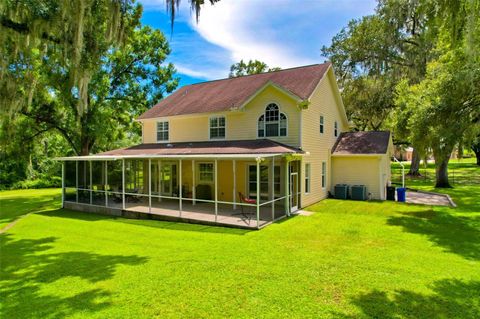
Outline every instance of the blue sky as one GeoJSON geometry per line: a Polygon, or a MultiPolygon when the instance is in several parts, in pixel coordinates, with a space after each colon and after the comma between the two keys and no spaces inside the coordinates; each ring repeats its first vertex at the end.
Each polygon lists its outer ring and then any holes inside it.
{"type": "Polygon", "coordinates": [[[188,0],[182,0],[179,14],[176,19],[173,34],[170,30],[170,21],[165,9],[165,0],[140,0],[144,6],[143,23],[162,30],[169,40],[172,51],[168,61],[174,63],[181,81],[180,85],[227,77],[231,64],[243,60],[256,59],[266,62],[269,66],[285,68],[324,62],[325,58],[321,56],[320,47],[331,44],[331,38],[345,26],[349,20],[373,13],[376,5],[376,0],[222,0],[213,6],[206,4],[202,9],[198,24],[190,10],[188,0]]]}

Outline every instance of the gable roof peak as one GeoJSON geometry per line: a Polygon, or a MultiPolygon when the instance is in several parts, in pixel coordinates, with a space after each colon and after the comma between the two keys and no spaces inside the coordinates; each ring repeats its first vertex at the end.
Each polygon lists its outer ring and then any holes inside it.
{"type": "Polygon", "coordinates": [[[259,75],[276,73],[294,70],[297,69],[307,68],[312,67],[318,66],[331,65],[331,62],[326,62],[324,63],[319,63],[307,65],[299,66],[283,69],[269,71],[255,74],[249,74],[233,77],[228,77],[217,79],[199,82],[186,85],[185,88],[191,86],[200,85],[202,84],[215,82],[229,80],[237,79],[239,78],[254,77],[259,75]]]}
{"type": "Polygon", "coordinates": [[[139,120],[153,118],[192,114],[228,111],[240,107],[260,89],[270,82],[293,94],[301,99],[308,99],[316,87],[318,83],[329,69],[331,64],[327,63],[309,65],[257,74],[209,81],[184,86],[165,98],[138,118],[139,120]]]}

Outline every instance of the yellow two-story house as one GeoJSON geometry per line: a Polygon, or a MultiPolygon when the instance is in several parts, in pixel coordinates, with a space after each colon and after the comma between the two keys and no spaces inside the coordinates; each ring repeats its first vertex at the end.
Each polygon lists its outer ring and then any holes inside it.
{"type": "Polygon", "coordinates": [[[120,215],[208,223],[215,223],[248,228],[260,228],[329,196],[335,183],[365,184],[370,199],[385,199],[385,186],[390,178],[389,168],[389,153],[391,149],[391,138],[389,132],[370,132],[348,133],[348,122],[331,64],[325,63],[259,74],[200,83],[182,87],[136,119],[142,124],[142,144],[89,156],[63,158],[63,205],[75,209],[120,215]]]}

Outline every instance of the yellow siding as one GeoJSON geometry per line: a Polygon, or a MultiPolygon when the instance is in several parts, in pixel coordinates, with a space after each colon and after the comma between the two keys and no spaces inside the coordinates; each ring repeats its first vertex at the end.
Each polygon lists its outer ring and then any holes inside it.
{"type": "MultiPolygon", "coordinates": [[[[169,121],[169,142],[182,142],[201,141],[205,141],[209,139],[209,115],[199,115],[194,117],[190,116],[186,117],[173,117],[161,119],[161,121],[169,121]]],[[[156,126],[157,120],[145,120],[143,126],[143,137],[144,143],[156,143],[157,141],[156,126]]]]}
{"type": "MultiPolygon", "coordinates": [[[[236,160],[235,167],[236,188],[234,196],[233,191],[233,160],[218,160],[218,200],[221,201],[232,202],[235,195],[235,200],[239,202],[238,192],[242,192],[244,195],[248,195],[247,188],[247,169],[248,165],[256,165],[255,161],[236,160]]],[[[193,181],[192,176],[192,160],[182,160],[182,185],[186,188],[188,192],[192,192],[193,181]]],[[[198,163],[215,163],[210,159],[203,160],[199,159],[195,161],[195,184],[206,184],[198,181],[198,163]]],[[[283,181],[284,167],[284,160],[276,159],[275,166],[280,165],[281,182],[283,181]]],[[[270,167],[271,163],[270,161],[265,161],[260,165],[266,165],[270,167]]],[[[214,197],[214,183],[209,183],[212,189],[212,197],[214,197]]],[[[145,176],[145,183],[148,184],[148,172],[145,176]]],[[[284,193],[284,188],[282,184],[281,188],[281,192],[284,193]]],[[[270,178],[269,186],[272,182],[270,178]]]]}
{"type": "Polygon", "coordinates": [[[367,194],[371,193],[371,199],[384,199],[385,194],[383,182],[382,180],[383,174],[387,174],[385,164],[388,160],[387,156],[383,155],[378,157],[358,157],[354,156],[342,157],[332,157],[332,179],[331,190],[333,194],[334,185],[339,184],[360,185],[366,185],[367,189],[367,194]]]}
{"type": "Polygon", "coordinates": [[[320,82],[311,97],[308,109],[302,111],[301,129],[302,139],[302,149],[310,154],[303,157],[301,172],[301,188],[302,192],[301,205],[303,207],[307,206],[327,197],[330,188],[331,174],[330,152],[337,139],[334,135],[334,122],[338,121],[338,134],[349,129],[346,122],[342,120],[341,107],[337,98],[334,93],[336,89],[334,82],[335,80],[331,68],[320,82]],[[304,179],[306,162],[311,164],[311,192],[305,195],[305,183],[304,179]],[[326,187],[322,189],[321,185],[322,163],[324,160],[327,164],[326,175],[326,187]],[[320,117],[322,114],[324,118],[324,133],[320,134],[320,117]]]}
{"type": "Polygon", "coordinates": [[[271,137],[270,139],[294,146],[299,146],[300,138],[299,132],[300,118],[300,114],[295,101],[284,93],[273,87],[268,87],[247,104],[243,110],[235,112],[207,113],[157,119],[149,119],[143,121],[143,139],[144,143],[156,143],[156,124],[157,120],[168,120],[170,130],[169,135],[169,142],[209,141],[209,117],[216,115],[226,115],[226,140],[244,140],[257,138],[257,122],[260,115],[264,112],[265,108],[268,104],[273,102],[278,104],[281,112],[286,113],[288,120],[288,131],[286,137],[271,137]]]}
{"type": "MultiPolygon", "coordinates": [[[[226,119],[226,140],[244,140],[257,138],[257,122],[260,115],[264,113],[265,108],[268,104],[273,102],[279,105],[280,111],[286,114],[288,119],[288,136],[270,139],[296,147],[300,147],[308,153],[302,159],[299,181],[301,192],[300,206],[305,207],[327,197],[328,193],[335,181],[330,155],[331,150],[337,138],[334,134],[334,121],[338,122],[338,134],[348,130],[348,124],[344,119],[340,97],[335,93],[336,87],[333,71],[330,69],[319,83],[310,99],[310,104],[306,110],[299,111],[296,101],[273,86],[268,86],[248,103],[243,110],[229,112],[197,114],[157,119],[143,120],[143,143],[156,143],[156,122],[160,120],[168,120],[170,129],[170,142],[209,141],[209,117],[216,115],[224,115],[226,119]],[[311,190],[309,194],[305,194],[305,163],[311,163],[311,190]],[[326,188],[321,188],[322,162],[326,162],[326,188]],[[320,115],[324,115],[324,133],[320,134],[319,130],[320,122],[320,115]]],[[[232,185],[233,175],[230,161],[219,161],[219,201],[232,201],[232,185]]],[[[242,161],[237,161],[237,191],[246,192],[246,163],[242,161]]],[[[380,178],[377,164],[377,185],[381,183],[380,178]]],[[[184,175],[184,181],[190,180],[191,186],[191,176],[184,175]]],[[[389,173],[384,169],[385,178],[389,178],[389,173]]]]}
{"type": "Polygon", "coordinates": [[[286,114],[288,122],[287,137],[269,137],[269,139],[293,146],[299,146],[300,138],[299,132],[300,130],[300,112],[295,101],[274,87],[268,87],[258,95],[249,103],[245,107],[243,111],[227,118],[227,139],[257,139],[257,122],[259,117],[264,113],[266,106],[270,103],[276,103],[279,107],[281,112],[286,114]]]}
{"type": "Polygon", "coordinates": [[[154,121],[143,121],[142,124],[142,142],[145,143],[156,143],[156,122],[154,121]]]}
{"type": "MultiPolygon", "coordinates": [[[[233,161],[229,160],[220,160],[217,162],[218,166],[218,201],[233,201],[233,161]]],[[[193,181],[192,160],[182,160],[182,185],[186,188],[188,192],[192,192],[193,181]]],[[[245,194],[246,183],[245,185],[246,175],[246,165],[245,161],[236,161],[236,181],[237,193],[240,191],[245,194]]],[[[197,185],[206,183],[198,181],[198,163],[215,163],[210,159],[203,160],[199,159],[195,161],[195,184],[197,185]]],[[[208,184],[210,185],[212,190],[212,200],[214,197],[214,184],[213,182],[208,184]]],[[[238,202],[238,195],[236,195],[236,199],[238,202]]]]}

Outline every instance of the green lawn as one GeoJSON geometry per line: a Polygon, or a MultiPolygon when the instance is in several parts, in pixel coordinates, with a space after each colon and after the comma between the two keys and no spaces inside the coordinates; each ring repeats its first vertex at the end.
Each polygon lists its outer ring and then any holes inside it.
{"type": "Polygon", "coordinates": [[[37,189],[35,190],[25,191],[21,190],[9,191],[4,191],[0,192],[0,229],[1,229],[19,217],[28,213],[37,211],[41,211],[50,207],[58,207],[61,196],[61,191],[58,189],[37,189]]]}
{"type": "MultiPolygon", "coordinates": [[[[326,200],[308,209],[318,212],[310,216],[297,216],[272,225],[260,231],[251,231],[187,224],[114,218],[59,209],[59,190],[33,190],[0,192],[2,224],[28,211],[34,211],[1,236],[0,318],[219,318],[224,317],[253,318],[480,318],[480,185],[463,185],[448,192],[459,205],[456,209],[409,205],[386,202],[361,202],[326,200]]],[[[469,166],[474,173],[480,173],[479,169],[469,166]]]]}
{"type": "MultiPolygon", "coordinates": [[[[464,159],[455,159],[449,161],[449,171],[448,169],[449,180],[452,186],[459,186],[480,185],[480,167],[476,165],[476,158],[466,158],[464,159]]],[[[422,164],[420,168],[421,177],[406,177],[406,186],[408,187],[428,190],[432,190],[435,183],[435,164],[430,161],[426,167],[422,164]]],[[[401,185],[401,166],[397,163],[392,163],[392,181],[401,185]]],[[[406,175],[408,173],[410,166],[410,162],[404,162],[406,175]]]]}

